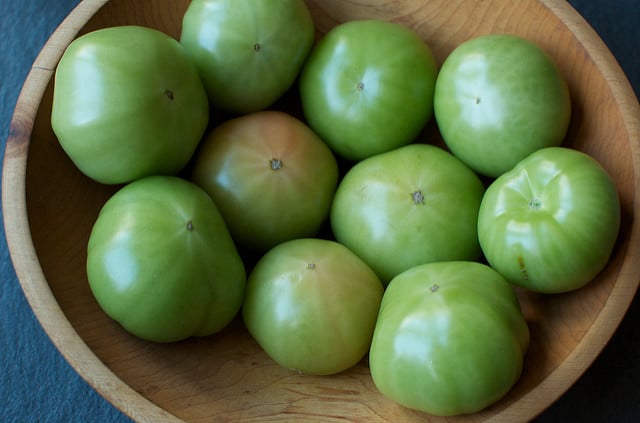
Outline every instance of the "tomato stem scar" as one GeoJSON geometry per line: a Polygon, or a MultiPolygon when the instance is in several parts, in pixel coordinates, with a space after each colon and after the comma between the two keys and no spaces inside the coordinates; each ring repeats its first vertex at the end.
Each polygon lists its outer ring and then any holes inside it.
{"type": "Polygon", "coordinates": [[[279,170],[283,167],[283,163],[280,159],[274,158],[273,157],[270,161],[270,166],[272,170],[279,170]]]}
{"type": "Polygon", "coordinates": [[[411,196],[414,203],[415,204],[424,204],[424,196],[420,190],[419,190],[412,193],[411,196]]]}
{"type": "Polygon", "coordinates": [[[529,201],[528,205],[531,210],[538,210],[542,208],[542,203],[541,199],[537,198],[533,198],[533,199],[529,201]]]}
{"type": "Polygon", "coordinates": [[[189,220],[186,225],[187,232],[188,231],[193,231],[193,224],[191,220],[189,220]]]}

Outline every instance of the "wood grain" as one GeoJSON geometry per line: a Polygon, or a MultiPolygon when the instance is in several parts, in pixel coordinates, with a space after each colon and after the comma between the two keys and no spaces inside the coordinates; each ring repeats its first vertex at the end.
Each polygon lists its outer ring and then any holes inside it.
{"type": "MultiPolygon", "coordinates": [[[[107,399],[137,421],[334,421],[525,421],[534,417],[564,393],[594,360],[617,327],[637,289],[640,270],[640,235],[637,222],[640,152],[640,107],[626,78],[606,47],[584,20],[563,0],[490,0],[370,1],[340,0],[307,0],[320,36],[338,23],[353,19],[374,18],[400,22],[415,29],[433,49],[439,63],[462,41],[486,33],[514,33],[535,41],[555,59],[570,85],[573,115],[566,144],[595,156],[614,178],[620,194],[623,213],[621,232],[609,265],[592,283],[574,293],[550,296],[517,291],[533,335],[521,380],[503,400],[478,414],[445,419],[414,412],[392,403],[377,392],[369,375],[366,359],[349,371],[330,377],[305,376],[279,367],[268,358],[247,333],[239,319],[218,335],[166,345],[151,344],[130,336],[100,311],[88,288],[84,267],[88,234],[102,204],[117,189],[92,182],[78,172],[60,148],[50,126],[52,75],[65,46],[77,35],[105,26],[136,24],[158,28],[177,38],[188,0],[84,0],[59,28],[36,59],[17,104],[6,149],[3,177],[3,204],[6,234],[16,271],[26,296],[42,326],[75,370],[107,399]]],[[[439,142],[433,123],[422,135],[422,142],[439,142]]]]}

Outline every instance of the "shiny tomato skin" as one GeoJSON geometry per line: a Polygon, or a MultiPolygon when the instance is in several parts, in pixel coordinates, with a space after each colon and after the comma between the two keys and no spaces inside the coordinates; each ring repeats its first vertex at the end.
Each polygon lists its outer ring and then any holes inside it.
{"type": "Polygon", "coordinates": [[[437,74],[437,66],[430,48],[420,36],[410,28],[400,24],[376,20],[358,20],[344,23],[335,27],[322,37],[314,47],[301,71],[299,87],[304,113],[309,124],[333,150],[339,156],[351,161],[357,161],[408,144],[414,140],[432,116],[434,88],[437,74]]]}
{"type": "Polygon", "coordinates": [[[77,167],[88,177],[105,184],[118,184],[130,182],[143,177],[157,174],[176,175],[187,165],[206,129],[209,119],[209,106],[207,96],[195,66],[177,41],[160,31],[140,26],[120,26],[93,31],[74,40],[65,51],[56,69],[51,117],[52,127],[62,147],[77,167]]]}
{"type": "Polygon", "coordinates": [[[446,58],[441,67],[436,84],[434,98],[434,114],[442,137],[450,151],[476,172],[494,178],[509,170],[528,155],[540,148],[562,145],[571,119],[571,95],[564,75],[550,55],[534,42],[519,36],[504,34],[490,34],[476,37],[458,45],[446,58]]]}
{"type": "Polygon", "coordinates": [[[341,180],[332,204],[330,216],[331,227],[337,240],[347,246],[371,266],[385,284],[398,274],[414,266],[432,261],[467,260],[480,259],[481,253],[477,235],[477,214],[484,191],[484,186],[478,176],[459,160],[444,149],[428,144],[412,144],[365,159],[351,168],[341,180]]]}
{"type": "Polygon", "coordinates": [[[567,292],[580,288],[590,282],[606,265],[613,250],[620,227],[621,212],[617,189],[610,175],[594,158],[582,152],[564,147],[549,147],[535,152],[521,161],[511,170],[494,181],[487,189],[479,210],[478,231],[480,244],[488,263],[511,282],[536,292],[549,293],[567,292]]]}
{"type": "Polygon", "coordinates": [[[220,331],[237,315],[242,302],[246,277],[244,265],[215,205],[205,192],[193,184],[181,178],[170,176],[152,176],[134,181],[117,191],[105,204],[92,228],[87,249],[87,274],[90,287],[98,303],[105,312],[136,337],[155,342],[174,342],[193,336],[206,336],[220,331]]]}
{"type": "Polygon", "coordinates": [[[375,274],[363,261],[341,244],[329,240],[308,238],[289,241],[278,245],[264,255],[249,275],[242,311],[243,320],[250,333],[272,359],[284,367],[307,374],[327,375],[341,372],[357,364],[368,352],[379,306],[383,293],[383,286],[375,274]]]}
{"type": "Polygon", "coordinates": [[[509,283],[493,269],[481,263],[463,261],[430,263],[412,268],[394,278],[387,287],[380,308],[369,355],[370,369],[375,384],[382,394],[407,407],[440,416],[448,416],[478,412],[502,398],[520,378],[524,356],[529,347],[530,337],[529,329],[515,292],[509,283]]]}
{"type": "Polygon", "coordinates": [[[338,164],[332,152],[312,130],[301,121],[286,113],[278,111],[260,111],[229,120],[214,128],[205,138],[195,156],[191,179],[211,195],[224,217],[234,239],[242,249],[262,253],[281,242],[296,238],[315,236],[328,217],[331,204],[338,180],[338,164]]]}
{"type": "Polygon", "coordinates": [[[245,114],[265,109],[281,97],[294,83],[300,69],[312,46],[314,39],[314,23],[304,0],[194,0],[190,4],[183,18],[180,41],[198,68],[213,107],[237,114],[245,114]]]}

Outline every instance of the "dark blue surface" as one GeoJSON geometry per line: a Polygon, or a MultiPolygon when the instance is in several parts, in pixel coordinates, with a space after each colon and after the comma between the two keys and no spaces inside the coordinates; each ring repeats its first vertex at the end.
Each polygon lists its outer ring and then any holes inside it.
{"type": "MultiPolygon", "coordinates": [[[[14,272],[4,236],[0,241],[0,422],[126,422],[130,421],[102,398],[76,374],[55,348],[35,318],[23,294],[14,272]]],[[[538,422],[617,422],[640,421],[640,300],[637,294],[629,311],[615,335],[595,362],[569,391],[538,418],[538,422]]],[[[0,0],[0,138],[3,152],[13,109],[23,82],[39,50],[67,13],[77,4],[78,0],[0,0]]],[[[633,85],[636,95],[640,97],[640,0],[571,0],[571,4],[586,18],[613,52],[633,85]]]]}

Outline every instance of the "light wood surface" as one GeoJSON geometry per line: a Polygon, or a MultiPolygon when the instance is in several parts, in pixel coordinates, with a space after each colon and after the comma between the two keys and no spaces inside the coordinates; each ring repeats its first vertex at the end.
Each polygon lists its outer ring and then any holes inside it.
{"type": "MultiPolygon", "coordinates": [[[[523,421],[531,419],[563,394],[596,358],[617,327],[637,290],[640,271],[640,233],[635,217],[638,212],[640,109],[629,83],[607,48],[581,17],[562,0],[454,0],[402,1],[308,0],[320,35],[341,21],[363,18],[378,18],[400,22],[417,30],[433,49],[440,64],[457,44],[473,36],[488,33],[515,33],[531,39],[553,56],[567,79],[573,100],[573,117],[566,144],[595,156],[612,175],[619,190],[623,213],[621,230],[611,262],[598,278],[581,290],[561,295],[537,295],[518,291],[533,336],[521,380],[502,401],[476,415],[442,419],[407,410],[382,397],[371,382],[366,361],[339,375],[328,377],[301,375],[279,367],[264,354],[237,320],[219,335],[167,345],[152,344],[131,337],[100,311],[89,290],[84,269],[88,234],[100,208],[115,188],[100,185],[82,177],[62,151],[50,127],[52,75],[65,46],[78,34],[105,26],[136,24],[158,28],[177,38],[188,0],[85,0],[60,26],[36,60],[18,100],[5,155],[2,192],[6,234],[15,268],[26,296],[42,326],[75,370],[119,409],[138,421],[299,421],[303,420],[388,422],[433,421],[523,421]]],[[[422,135],[426,142],[439,142],[433,123],[422,135]]]]}

